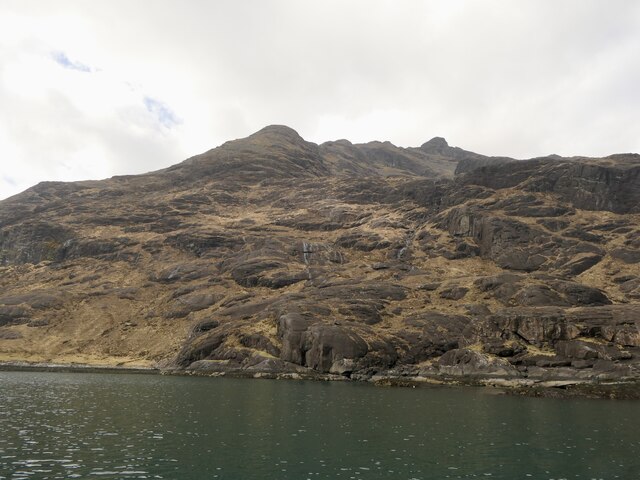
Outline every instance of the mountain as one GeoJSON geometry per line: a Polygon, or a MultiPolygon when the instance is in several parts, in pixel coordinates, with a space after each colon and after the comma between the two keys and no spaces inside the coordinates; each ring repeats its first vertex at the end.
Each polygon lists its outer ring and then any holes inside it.
{"type": "Polygon", "coordinates": [[[338,376],[364,380],[398,379],[489,382],[522,386],[618,383],[639,380],[640,366],[640,155],[622,154],[599,158],[549,156],[525,161],[485,156],[454,147],[438,136],[416,148],[399,148],[388,142],[353,144],[346,139],[314,145],[286,126],[269,126],[246,138],[232,141],[166,169],[141,175],[72,183],[44,182],[0,203],[0,361],[152,366],[203,373],[279,376],[338,376]]]}

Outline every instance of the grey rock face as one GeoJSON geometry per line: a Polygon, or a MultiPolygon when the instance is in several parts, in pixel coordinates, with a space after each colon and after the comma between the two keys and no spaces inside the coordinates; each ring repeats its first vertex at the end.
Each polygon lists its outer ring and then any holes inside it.
{"type": "Polygon", "coordinates": [[[306,334],[309,327],[319,321],[315,318],[298,314],[287,314],[280,317],[278,328],[279,335],[282,339],[282,343],[281,358],[285,361],[300,365],[305,365],[307,348],[306,338],[306,334]]]}
{"type": "Polygon", "coordinates": [[[305,366],[324,373],[342,373],[351,372],[356,361],[365,356],[368,351],[367,343],[356,333],[341,326],[316,324],[310,327],[304,338],[306,351],[305,356],[305,366]]]}
{"type": "Polygon", "coordinates": [[[495,189],[511,188],[519,185],[525,190],[539,192],[552,192],[575,207],[587,210],[604,210],[619,213],[631,213],[640,211],[640,160],[638,155],[629,155],[616,157],[611,163],[587,161],[562,161],[555,159],[545,159],[493,164],[473,170],[462,179],[463,183],[480,185],[495,189]]]}
{"type": "Polygon", "coordinates": [[[53,223],[42,221],[32,222],[8,226],[0,229],[0,265],[28,263],[37,263],[47,260],[53,261],[63,256],[65,243],[71,241],[75,236],[73,230],[53,223]]]}

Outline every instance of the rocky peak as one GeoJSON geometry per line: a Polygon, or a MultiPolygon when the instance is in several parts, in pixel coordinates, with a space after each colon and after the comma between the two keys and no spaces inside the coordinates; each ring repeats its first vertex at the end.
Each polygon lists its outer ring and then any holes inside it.
{"type": "Polygon", "coordinates": [[[269,125],[246,138],[260,143],[291,144],[306,144],[311,143],[306,141],[299,135],[297,131],[287,126],[281,125],[269,125]]]}
{"type": "Polygon", "coordinates": [[[446,140],[442,137],[435,137],[421,145],[420,149],[428,153],[442,153],[447,150],[449,146],[446,140]]]}

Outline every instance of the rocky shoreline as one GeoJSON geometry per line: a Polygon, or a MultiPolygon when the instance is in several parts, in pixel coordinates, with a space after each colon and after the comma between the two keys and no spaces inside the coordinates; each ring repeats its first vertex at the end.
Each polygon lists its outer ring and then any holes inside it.
{"type": "Polygon", "coordinates": [[[50,372],[73,373],[119,373],[142,374],[154,374],[161,373],[159,369],[151,367],[132,367],[107,365],[93,364],[69,363],[24,362],[16,361],[14,362],[0,362],[0,371],[29,371],[50,372]]]}
{"type": "Polygon", "coordinates": [[[447,375],[405,375],[383,374],[371,376],[357,376],[349,377],[333,374],[325,374],[306,369],[295,369],[295,371],[254,371],[243,369],[186,369],[147,367],[133,367],[106,365],[50,363],[40,362],[0,362],[0,371],[129,374],[174,375],[180,376],[219,377],[250,379],[364,382],[380,387],[416,388],[431,387],[442,387],[483,388],[492,389],[496,394],[500,394],[546,398],[581,398],[627,400],[640,400],[640,381],[632,378],[612,381],[599,381],[580,379],[535,380],[520,378],[509,378],[484,375],[453,376],[447,375]]]}

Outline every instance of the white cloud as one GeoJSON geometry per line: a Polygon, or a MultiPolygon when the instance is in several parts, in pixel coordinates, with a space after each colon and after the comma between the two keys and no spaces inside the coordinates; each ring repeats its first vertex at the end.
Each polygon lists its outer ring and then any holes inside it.
{"type": "MultiPolygon", "coordinates": [[[[0,184],[0,197],[10,196],[42,180],[75,180],[106,177],[120,173],[148,171],[176,161],[185,153],[179,146],[179,118],[168,106],[139,84],[132,84],[123,72],[102,69],[82,47],[69,53],[60,49],[73,44],[68,35],[79,20],[69,21],[69,17],[53,17],[54,23],[58,22],[58,28],[45,27],[42,19],[14,15],[0,25],[0,50],[3,60],[0,70],[0,101],[3,107],[0,116],[0,157],[2,161],[0,184]]],[[[87,35],[86,28],[79,28],[79,34],[87,35]]]]}
{"type": "Polygon", "coordinates": [[[368,0],[303,2],[297,0],[201,1],[113,1],[106,2],[4,0],[0,9],[0,199],[42,180],[76,180],[160,169],[230,139],[245,136],[270,123],[288,124],[314,142],[346,137],[352,141],[389,140],[400,145],[418,145],[435,135],[445,136],[454,145],[488,154],[528,157],[550,153],[600,155],[621,151],[640,151],[640,94],[637,86],[640,82],[640,4],[632,0],[566,0],[562,2],[441,1],[401,2],[368,0]]]}

